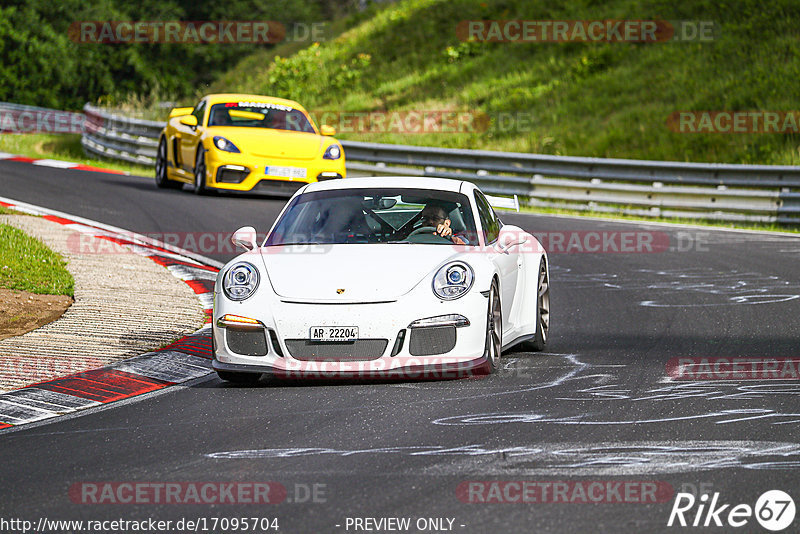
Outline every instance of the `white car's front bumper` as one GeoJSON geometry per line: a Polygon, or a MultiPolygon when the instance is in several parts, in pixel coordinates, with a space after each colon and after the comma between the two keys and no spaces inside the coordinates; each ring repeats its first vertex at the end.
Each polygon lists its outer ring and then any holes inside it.
{"type": "Polygon", "coordinates": [[[265,373],[290,378],[376,377],[421,378],[443,378],[464,376],[485,363],[486,322],[488,299],[474,286],[465,297],[452,301],[441,301],[426,287],[420,287],[392,302],[357,304],[308,303],[292,302],[273,296],[237,302],[230,301],[216,292],[213,320],[214,368],[221,371],[265,373]],[[318,326],[359,327],[359,339],[354,342],[336,342],[322,343],[309,341],[310,329],[318,326]],[[419,319],[454,315],[465,317],[469,325],[411,327],[419,319]],[[219,320],[227,314],[258,320],[261,324],[246,328],[222,325],[219,320]]]}

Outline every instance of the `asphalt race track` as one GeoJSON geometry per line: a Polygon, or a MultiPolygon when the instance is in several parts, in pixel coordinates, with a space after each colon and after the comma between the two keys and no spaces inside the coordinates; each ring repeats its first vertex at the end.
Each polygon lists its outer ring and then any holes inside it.
{"type": "MultiPolygon", "coordinates": [[[[0,517],[27,519],[121,519],[278,518],[281,533],[364,532],[372,523],[353,519],[405,518],[429,532],[660,532],[696,530],[667,525],[677,492],[719,494],[719,504],[729,504],[720,519],[737,503],[752,506],[767,489],[800,495],[800,384],[797,373],[800,342],[800,239],[760,234],[526,215],[500,215],[505,221],[552,238],[577,241],[569,252],[551,251],[551,337],[547,353],[506,352],[502,370],[488,378],[439,381],[294,383],[266,381],[256,387],[230,386],[213,376],[151,396],[0,435],[0,517]],[[91,504],[75,490],[85,483],[210,482],[276,482],[288,492],[277,504],[91,504]],[[733,380],[701,373],[669,379],[676,358],[741,358],[749,361],[782,358],[780,373],[733,380]],[[531,494],[544,502],[476,502],[491,496],[490,488],[517,488],[509,485],[468,485],[472,481],[569,483],[568,503],[555,492],[531,494]],[[653,251],[613,252],[623,232],[637,232],[658,245],[653,251]],[[588,232],[599,232],[608,242],[606,251],[585,252],[588,232]],[[605,489],[597,503],[573,490],[593,482],[605,489]],[[618,493],[606,489],[618,483],[631,491],[618,493]]],[[[17,162],[1,162],[0,195],[62,211],[142,233],[228,232],[248,223],[265,232],[284,203],[278,200],[218,196],[198,197],[188,192],[162,191],[144,178],[45,168],[17,162]]],[[[765,532],[754,516],[741,531],[765,532]]],[[[697,505],[685,514],[693,522],[697,505]]],[[[210,255],[225,261],[233,254],[210,255]]]]}

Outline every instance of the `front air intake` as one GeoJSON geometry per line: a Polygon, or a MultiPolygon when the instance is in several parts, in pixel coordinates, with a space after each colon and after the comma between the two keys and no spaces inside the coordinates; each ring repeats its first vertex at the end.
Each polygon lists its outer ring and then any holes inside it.
{"type": "Polygon", "coordinates": [[[251,328],[243,329],[231,327],[226,327],[225,332],[227,345],[230,351],[237,354],[252,356],[266,356],[268,351],[265,334],[263,329],[253,329],[251,328]]]}
{"type": "Polygon", "coordinates": [[[410,328],[410,332],[409,351],[412,356],[428,356],[442,354],[449,352],[455,347],[456,341],[456,326],[441,326],[435,327],[410,328]]]}
{"type": "Polygon", "coordinates": [[[290,355],[296,359],[306,361],[366,361],[378,359],[383,355],[388,344],[388,339],[360,339],[350,342],[317,342],[304,339],[286,339],[285,343],[290,355]]]}
{"type": "Polygon", "coordinates": [[[279,357],[283,357],[283,352],[281,347],[279,343],[277,335],[275,331],[271,329],[268,330],[271,346],[272,344],[272,349],[279,357]]]}

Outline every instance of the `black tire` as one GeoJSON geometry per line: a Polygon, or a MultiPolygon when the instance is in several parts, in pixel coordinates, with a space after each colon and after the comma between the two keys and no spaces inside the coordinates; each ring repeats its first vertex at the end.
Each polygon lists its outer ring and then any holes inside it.
{"type": "Polygon", "coordinates": [[[261,377],[261,374],[257,373],[235,372],[218,370],[217,373],[220,379],[224,381],[240,384],[253,384],[259,381],[261,377]]]}
{"type": "Polygon", "coordinates": [[[194,169],[194,193],[198,195],[203,195],[207,193],[206,182],[206,170],[205,151],[201,144],[197,152],[194,169]]]}
{"type": "Polygon", "coordinates": [[[492,374],[498,369],[500,356],[502,351],[502,313],[501,302],[497,282],[493,281],[490,288],[488,302],[486,337],[484,357],[486,357],[486,361],[480,369],[485,374],[492,374]]]}
{"type": "Polygon", "coordinates": [[[179,182],[172,181],[168,179],[167,163],[167,146],[166,139],[162,137],[159,142],[156,158],[155,169],[155,182],[158,188],[178,188],[183,185],[179,182]]]}
{"type": "Polygon", "coordinates": [[[524,344],[523,348],[527,350],[536,351],[541,351],[545,349],[549,337],[550,309],[549,280],[546,263],[544,259],[542,259],[539,267],[537,283],[536,333],[534,338],[524,344]]]}

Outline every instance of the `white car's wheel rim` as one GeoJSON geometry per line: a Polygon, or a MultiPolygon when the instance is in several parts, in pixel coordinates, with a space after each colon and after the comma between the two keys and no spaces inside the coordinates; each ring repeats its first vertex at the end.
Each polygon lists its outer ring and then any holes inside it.
{"type": "Polygon", "coordinates": [[[502,328],[502,321],[500,301],[493,286],[490,292],[490,301],[488,318],[489,358],[495,363],[499,357],[501,350],[502,328]]]}
{"type": "Polygon", "coordinates": [[[550,301],[549,294],[549,282],[546,267],[544,263],[542,263],[539,274],[538,295],[539,322],[538,326],[541,332],[541,338],[543,342],[547,340],[550,319],[549,314],[549,305],[550,301]]]}

